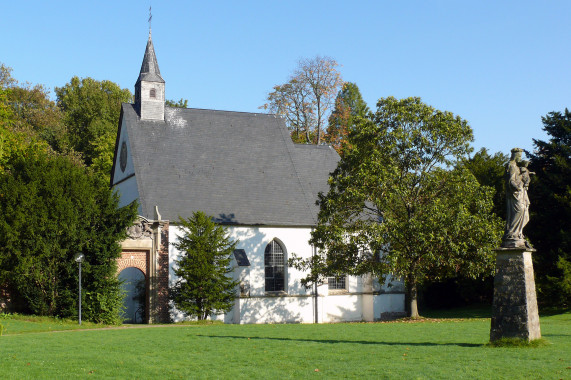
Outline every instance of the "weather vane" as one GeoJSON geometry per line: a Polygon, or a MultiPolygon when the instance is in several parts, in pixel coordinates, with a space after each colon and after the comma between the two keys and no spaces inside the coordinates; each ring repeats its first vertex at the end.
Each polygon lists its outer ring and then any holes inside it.
{"type": "Polygon", "coordinates": [[[149,34],[151,34],[151,29],[152,13],[151,11],[152,9],[151,5],[149,8],[149,20],[148,18],[149,26],[149,34]]]}

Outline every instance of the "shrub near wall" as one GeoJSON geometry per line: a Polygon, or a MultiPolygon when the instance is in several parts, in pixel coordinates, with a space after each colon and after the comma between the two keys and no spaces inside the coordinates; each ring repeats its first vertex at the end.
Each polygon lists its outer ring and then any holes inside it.
{"type": "Polygon", "coordinates": [[[45,154],[34,157],[19,156],[9,160],[6,170],[0,177],[0,267],[0,281],[16,291],[24,301],[27,311],[39,315],[70,317],[77,315],[78,282],[78,266],[73,257],[79,252],[85,255],[82,271],[84,293],[83,306],[86,313],[86,319],[111,321],[117,320],[119,312],[118,303],[112,301],[119,297],[120,288],[116,276],[116,259],[120,253],[119,241],[125,237],[126,227],[130,225],[136,216],[136,204],[118,208],[118,198],[108,186],[83,166],[66,157],[45,154]]]}

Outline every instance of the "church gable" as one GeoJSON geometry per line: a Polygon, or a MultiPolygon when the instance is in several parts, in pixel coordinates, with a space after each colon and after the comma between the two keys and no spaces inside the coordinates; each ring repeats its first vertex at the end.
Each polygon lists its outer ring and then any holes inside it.
{"type": "Polygon", "coordinates": [[[123,117],[124,113],[122,109],[116,143],[111,176],[111,185],[120,195],[120,199],[119,206],[124,206],[139,198],[139,192],[132,155],[132,148],[130,142],[129,135],[123,117]]]}
{"type": "Polygon", "coordinates": [[[131,156],[131,148],[128,134],[126,131],[125,124],[121,117],[116,144],[113,165],[111,183],[113,185],[135,174],[132,157],[131,156]]]}

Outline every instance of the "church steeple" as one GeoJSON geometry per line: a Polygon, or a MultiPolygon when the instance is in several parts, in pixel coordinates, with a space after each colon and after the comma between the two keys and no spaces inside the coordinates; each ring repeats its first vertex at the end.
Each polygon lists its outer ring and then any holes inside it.
{"type": "Polygon", "coordinates": [[[165,82],[161,76],[152,40],[151,31],[149,28],[149,36],[139,76],[135,85],[135,103],[142,120],[164,120],[165,86],[165,82]]]}

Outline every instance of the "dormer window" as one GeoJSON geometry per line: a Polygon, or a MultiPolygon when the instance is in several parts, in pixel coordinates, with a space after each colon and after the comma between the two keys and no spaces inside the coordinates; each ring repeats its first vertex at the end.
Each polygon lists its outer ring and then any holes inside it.
{"type": "Polygon", "coordinates": [[[153,87],[151,90],[150,88],[150,98],[156,98],[156,91],[153,87]]]}

